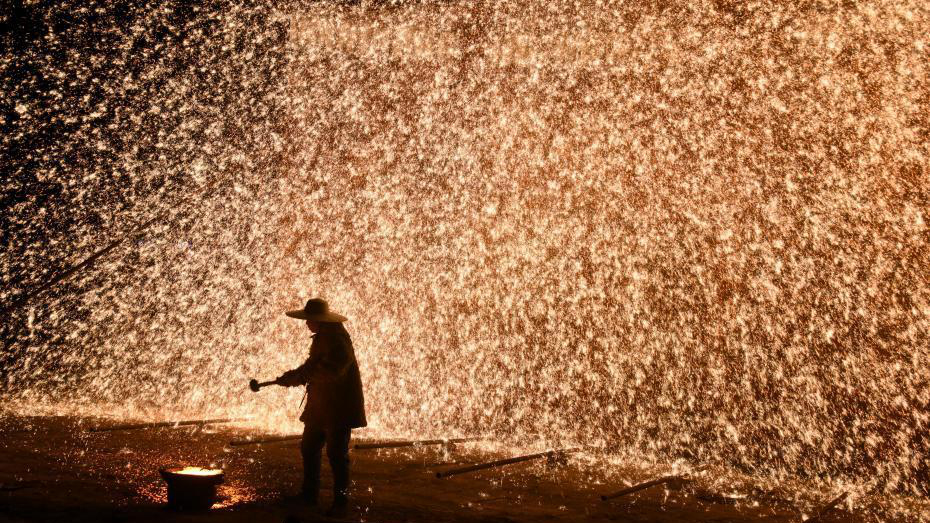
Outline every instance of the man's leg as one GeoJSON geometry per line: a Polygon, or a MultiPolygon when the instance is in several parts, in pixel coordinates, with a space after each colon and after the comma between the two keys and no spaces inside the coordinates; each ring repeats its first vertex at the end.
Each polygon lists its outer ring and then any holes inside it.
{"type": "Polygon", "coordinates": [[[309,502],[314,504],[317,503],[319,492],[319,482],[321,463],[321,453],[326,439],[324,431],[312,429],[309,425],[305,425],[301,445],[301,452],[303,459],[304,474],[302,495],[309,502]]]}
{"type": "Polygon", "coordinates": [[[334,507],[345,507],[348,503],[349,471],[349,445],[351,434],[351,428],[329,429],[326,434],[327,455],[332,471],[333,477],[334,507]]]}

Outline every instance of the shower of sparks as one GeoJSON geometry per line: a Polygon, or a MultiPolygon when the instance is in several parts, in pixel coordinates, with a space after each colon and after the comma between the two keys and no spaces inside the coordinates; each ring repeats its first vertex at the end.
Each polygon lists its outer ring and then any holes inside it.
{"type": "Polygon", "coordinates": [[[303,361],[310,333],[281,313],[319,295],[347,317],[362,370],[372,431],[394,435],[495,434],[506,441],[593,445],[659,462],[720,463],[770,480],[799,478],[926,497],[930,480],[930,176],[930,9],[919,1],[520,2],[318,2],[294,12],[267,6],[177,11],[160,4],[119,13],[105,6],[50,8],[26,52],[3,56],[5,98],[13,100],[12,127],[2,138],[16,175],[4,180],[3,300],[12,300],[161,212],[168,217],[73,278],[13,313],[5,332],[4,394],[21,405],[149,418],[218,413],[259,416],[264,426],[293,431],[300,392],[267,389],[255,396],[245,386],[250,377],[269,379],[303,361]]]}

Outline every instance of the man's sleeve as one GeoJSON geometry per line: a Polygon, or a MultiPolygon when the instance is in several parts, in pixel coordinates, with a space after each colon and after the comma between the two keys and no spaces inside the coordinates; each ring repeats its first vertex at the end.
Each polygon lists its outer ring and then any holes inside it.
{"type": "Polygon", "coordinates": [[[338,338],[329,339],[326,349],[318,365],[311,371],[314,379],[318,379],[322,381],[333,381],[342,377],[353,362],[351,355],[344,341],[338,338]]]}
{"type": "Polygon", "coordinates": [[[279,385],[291,387],[292,386],[301,386],[307,384],[316,373],[315,369],[319,367],[323,360],[327,359],[327,354],[331,352],[327,344],[318,336],[314,336],[308,359],[299,367],[288,371],[283,374],[276,380],[279,385]]]}
{"type": "Polygon", "coordinates": [[[312,356],[300,366],[294,369],[287,371],[275,380],[280,385],[289,387],[305,385],[309,381],[314,362],[312,356]]]}

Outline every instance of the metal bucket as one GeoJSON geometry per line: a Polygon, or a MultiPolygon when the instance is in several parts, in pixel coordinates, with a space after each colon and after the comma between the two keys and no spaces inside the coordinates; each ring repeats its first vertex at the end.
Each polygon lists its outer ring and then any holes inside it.
{"type": "Polygon", "coordinates": [[[168,506],[180,510],[208,510],[217,501],[216,486],[223,483],[224,478],[223,471],[219,469],[204,469],[197,467],[173,467],[160,469],[160,474],[167,484],[168,500],[168,506]]]}

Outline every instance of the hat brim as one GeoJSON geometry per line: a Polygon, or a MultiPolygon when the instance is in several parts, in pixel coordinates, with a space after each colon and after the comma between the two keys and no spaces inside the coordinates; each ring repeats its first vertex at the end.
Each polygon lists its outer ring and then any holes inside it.
{"type": "Polygon", "coordinates": [[[331,312],[319,314],[309,314],[303,309],[285,311],[286,316],[297,319],[324,322],[341,323],[347,321],[347,317],[334,313],[331,312]]]}

